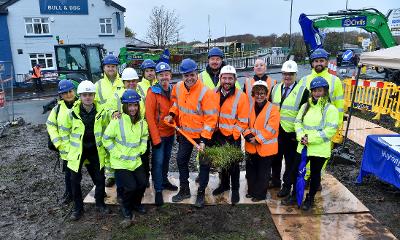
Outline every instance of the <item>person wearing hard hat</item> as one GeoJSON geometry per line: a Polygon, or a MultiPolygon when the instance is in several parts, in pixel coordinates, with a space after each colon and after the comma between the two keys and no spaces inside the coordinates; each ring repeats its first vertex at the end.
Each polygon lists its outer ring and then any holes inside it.
{"type": "Polygon", "coordinates": [[[115,171],[115,176],[118,187],[122,188],[122,198],[121,211],[124,219],[129,221],[133,218],[132,210],[136,210],[141,209],[145,212],[143,205],[141,203],[146,187],[146,174],[140,157],[146,150],[146,144],[148,137],[148,129],[146,121],[140,114],[140,104],[141,98],[137,92],[131,89],[127,89],[123,94],[121,98],[122,105],[122,113],[119,119],[112,119],[106,129],[104,133],[102,142],[109,153],[111,166],[115,171]]]}
{"type": "MultiPolygon", "coordinates": [[[[329,57],[329,53],[323,49],[319,48],[314,51],[310,56],[311,63],[312,67],[312,73],[302,78],[301,81],[305,81],[308,89],[310,89],[310,84],[312,80],[316,77],[323,77],[328,83],[329,87],[328,96],[332,104],[336,107],[339,112],[338,120],[339,122],[339,127],[337,132],[331,141],[334,143],[340,144],[343,138],[342,133],[343,124],[344,108],[344,93],[342,83],[340,79],[336,76],[329,73],[327,68],[328,64],[329,57]]],[[[310,178],[309,177],[310,169],[308,164],[307,168],[306,179],[310,178]]],[[[322,169],[326,168],[327,161],[322,169]]]]}
{"type": "Polygon", "coordinates": [[[63,170],[65,177],[65,191],[62,200],[62,204],[69,204],[72,200],[71,174],[67,166],[67,153],[63,147],[66,146],[62,143],[66,141],[66,139],[60,137],[60,133],[59,129],[64,128],[63,124],[68,117],[70,110],[73,106],[77,98],[75,92],[75,86],[71,80],[65,79],[67,80],[61,80],[58,85],[58,92],[60,99],[57,104],[50,113],[46,122],[47,130],[52,144],[59,154],[60,158],[65,161],[63,161],[63,170]]]}
{"type": "MultiPolygon", "coordinates": [[[[118,73],[117,68],[119,61],[117,57],[109,53],[103,60],[103,78],[95,83],[96,90],[95,99],[97,103],[101,105],[106,110],[114,110],[116,107],[115,95],[120,91],[124,91],[124,85],[118,73]]],[[[106,187],[111,187],[115,184],[115,180],[113,171],[109,167],[107,162],[105,169],[106,179],[106,187]]]]}
{"type": "Polygon", "coordinates": [[[42,84],[41,78],[42,78],[41,66],[40,64],[36,64],[32,69],[33,73],[32,72],[32,77],[31,77],[34,83],[35,91],[36,93],[40,92],[44,92],[44,90],[42,84]]]}
{"type": "MultiPolygon", "coordinates": [[[[143,61],[141,65],[142,75],[143,76],[137,87],[137,91],[142,98],[144,103],[146,101],[146,97],[148,90],[151,86],[154,86],[157,82],[155,70],[156,65],[154,61],[150,59],[147,59],[143,61]]],[[[149,184],[150,170],[150,152],[151,140],[149,139],[147,143],[147,149],[145,153],[141,156],[144,167],[146,172],[147,180],[147,187],[149,187],[150,183],[149,184]]]]}
{"type": "Polygon", "coordinates": [[[272,164],[272,186],[281,187],[281,177],[282,159],[284,156],[285,162],[285,171],[283,177],[282,187],[276,196],[281,197],[285,197],[290,194],[291,186],[288,180],[289,173],[293,166],[297,145],[296,135],[294,127],[294,123],[298,112],[301,106],[306,103],[309,96],[309,92],[304,84],[299,84],[296,80],[298,68],[297,63],[291,59],[283,63],[281,70],[282,72],[282,82],[274,86],[274,87],[271,93],[271,102],[279,107],[280,111],[280,123],[278,141],[278,154],[272,164]]]}
{"type": "Polygon", "coordinates": [[[172,105],[171,93],[172,89],[170,82],[172,77],[171,68],[167,63],[161,62],[156,65],[156,70],[157,78],[159,82],[155,85],[149,88],[147,95],[145,106],[146,106],[146,118],[149,128],[152,144],[152,177],[154,182],[155,196],[155,203],[158,207],[164,204],[162,192],[164,190],[177,191],[178,187],[172,184],[168,179],[169,164],[175,137],[175,128],[166,125],[163,120],[167,116],[172,105]]]}
{"type": "Polygon", "coordinates": [[[86,80],[81,82],[78,86],[77,92],[80,96],[80,100],[76,101],[68,117],[63,124],[63,128],[61,128],[61,138],[66,139],[63,143],[62,149],[67,153],[66,159],[68,163],[67,165],[71,172],[71,178],[72,192],[74,203],[74,209],[70,219],[75,221],[81,218],[84,212],[81,185],[80,185],[82,177],[81,171],[84,161],[87,160],[90,162],[86,166],[88,172],[92,172],[95,186],[95,193],[96,207],[97,211],[103,214],[111,212],[104,203],[105,189],[104,164],[108,156],[102,142],[103,129],[109,124],[109,117],[106,110],[99,104],[95,100],[95,94],[96,90],[95,85],[91,82],[86,80]]]}
{"type": "MultiPolygon", "coordinates": [[[[195,140],[199,145],[199,150],[203,151],[205,146],[208,146],[216,125],[218,117],[218,106],[215,106],[215,93],[207,87],[198,79],[197,72],[197,64],[191,59],[184,59],[180,65],[180,71],[182,74],[182,81],[178,82],[173,88],[171,96],[173,104],[169,111],[169,115],[164,118],[167,122],[173,122],[174,117],[178,117],[178,125],[187,136],[195,140]]],[[[188,178],[189,178],[189,170],[188,165],[193,148],[192,143],[187,139],[180,135],[177,157],[177,161],[179,172],[180,189],[177,195],[173,196],[172,202],[180,202],[191,197],[188,178]]],[[[200,163],[199,181],[199,185],[195,207],[204,207],[205,190],[209,179],[210,165],[200,163]]]]}
{"type": "MultiPolygon", "coordinates": [[[[237,89],[235,85],[237,78],[235,67],[227,65],[221,69],[219,78],[221,83],[217,90],[217,101],[219,104],[219,116],[216,129],[212,137],[213,145],[219,145],[230,144],[240,148],[241,146],[241,135],[243,131],[247,129],[248,125],[249,107],[247,96],[243,93],[241,89],[237,89]]],[[[233,205],[239,202],[240,199],[239,194],[239,187],[240,173],[239,162],[232,163],[230,167],[220,173],[220,179],[221,181],[219,187],[212,192],[213,195],[218,195],[228,190],[232,189],[231,198],[231,202],[233,205]]]]}
{"type": "Polygon", "coordinates": [[[218,47],[214,47],[209,50],[208,55],[208,63],[205,70],[200,73],[199,76],[200,81],[206,86],[211,89],[215,89],[219,84],[219,74],[221,69],[225,64],[223,60],[224,59],[224,55],[223,51],[219,48],[218,47]]]}
{"type": "Polygon", "coordinates": [[[295,123],[295,130],[298,143],[296,161],[290,175],[290,180],[294,187],[291,195],[282,201],[282,205],[292,205],[296,204],[296,181],[298,173],[298,169],[301,161],[301,154],[304,147],[307,147],[307,160],[310,164],[310,186],[309,191],[301,207],[306,211],[313,207],[314,203],[314,198],[321,181],[321,171],[325,161],[331,156],[331,150],[332,138],[337,130],[339,122],[339,112],[335,106],[330,102],[329,93],[329,84],[325,78],[318,76],[313,79],[310,84],[311,96],[306,104],[302,105],[297,115],[295,123]]]}
{"type": "Polygon", "coordinates": [[[266,82],[268,89],[267,95],[267,99],[269,99],[272,88],[277,84],[276,80],[267,75],[266,70],[267,72],[267,66],[265,62],[262,58],[260,58],[256,59],[253,69],[254,71],[254,76],[246,79],[244,84],[243,91],[247,94],[249,101],[250,104],[253,104],[254,100],[252,96],[252,87],[255,82],[260,80],[266,82]]]}
{"type": "Polygon", "coordinates": [[[109,54],[104,58],[102,63],[103,65],[103,78],[96,82],[95,85],[96,89],[96,93],[95,100],[107,110],[112,109],[113,107],[114,94],[118,91],[123,90],[124,86],[118,73],[117,68],[119,62],[118,58],[111,54],[109,54]]]}
{"type": "Polygon", "coordinates": [[[271,164],[275,156],[278,152],[278,145],[279,123],[280,119],[278,106],[275,105],[268,101],[268,86],[266,82],[262,80],[257,80],[252,87],[252,97],[254,98],[254,102],[250,103],[249,127],[242,133],[245,139],[246,163],[246,175],[248,187],[248,192],[245,196],[250,199],[254,202],[262,201],[266,199],[268,186],[271,172],[271,164]]]}

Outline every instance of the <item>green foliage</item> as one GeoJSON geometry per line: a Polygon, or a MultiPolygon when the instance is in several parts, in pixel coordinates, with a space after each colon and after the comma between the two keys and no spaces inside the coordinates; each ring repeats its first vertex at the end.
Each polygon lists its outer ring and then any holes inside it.
{"type": "Polygon", "coordinates": [[[213,167],[217,168],[226,169],[234,162],[242,161],[244,157],[244,155],[240,148],[229,144],[227,144],[220,146],[206,147],[203,152],[200,153],[200,157],[203,157],[210,161],[213,167]]]}

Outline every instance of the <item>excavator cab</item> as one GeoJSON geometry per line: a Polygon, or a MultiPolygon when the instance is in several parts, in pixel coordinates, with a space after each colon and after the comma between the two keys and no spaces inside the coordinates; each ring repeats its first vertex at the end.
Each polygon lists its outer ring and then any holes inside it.
{"type": "Polygon", "coordinates": [[[97,81],[101,78],[102,72],[102,61],[105,51],[102,44],[72,44],[70,45],[56,45],[55,48],[56,64],[58,73],[61,79],[62,78],[72,79],[78,82],[85,80],[89,80],[93,82],[97,81]]]}

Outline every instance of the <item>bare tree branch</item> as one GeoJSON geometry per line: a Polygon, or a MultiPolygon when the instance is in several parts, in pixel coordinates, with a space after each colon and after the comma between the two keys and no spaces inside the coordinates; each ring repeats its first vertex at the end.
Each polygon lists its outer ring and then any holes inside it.
{"type": "Polygon", "coordinates": [[[150,24],[147,31],[147,38],[150,42],[159,47],[163,48],[174,41],[178,37],[179,31],[183,28],[180,24],[181,21],[175,10],[171,11],[167,9],[163,6],[157,7],[157,6],[153,8],[150,17],[149,15],[149,20],[150,24]]]}

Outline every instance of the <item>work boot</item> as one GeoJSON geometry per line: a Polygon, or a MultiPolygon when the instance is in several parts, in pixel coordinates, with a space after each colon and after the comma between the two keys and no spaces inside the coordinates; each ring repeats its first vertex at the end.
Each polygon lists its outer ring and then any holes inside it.
{"type": "Polygon", "coordinates": [[[212,194],[215,196],[223,193],[226,191],[230,190],[230,189],[229,185],[228,187],[221,184],[214,190],[213,190],[212,194]]]}
{"type": "Polygon", "coordinates": [[[297,201],[295,193],[292,193],[282,200],[281,199],[281,204],[285,206],[289,206],[296,205],[297,201]]]}
{"type": "Polygon", "coordinates": [[[239,191],[237,190],[232,190],[231,197],[231,204],[233,205],[237,204],[240,200],[239,191]]]}
{"type": "Polygon", "coordinates": [[[196,201],[194,205],[197,208],[204,208],[205,198],[205,191],[203,190],[198,190],[196,201]]]}
{"type": "Polygon", "coordinates": [[[191,189],[187,186],[182,187],[181,185],[179,192],[176,195],[172,197],[172,202],[182,202],[182,201],[191,197],[190,190],[191,189]]]}
{"type": "Polygon", "coordinates": [[[138,205],[134,205],[132,208],[132,209],[140,214],[142,214],[142,215],[147,213],[146,209],[145,209],[144,205],[140,204],[138,205]]]}
{"type": "Polygon", "coordinates": [[[128,209],[124,207],[121,207],[122,216],[123,216],[125,220],[131,220],[133,216],[132,212],[128,209]]]}
{"type": "Polygon", "coordinates": [[[277,196],[281,198],[284,197],[288,196],[290,193],[290,191],[291,189],[285,186],[284,185],[278,193],[277,196]]]}
{"type": "Polygon", "coordinates": [[[84,210],[82,209],[74,209],[70,217],[71,222],[72,221],[76,221],[80,219],[83,215],[84,214],[84,210]]]}
{"type": "Polygon", "coordinates": [[[96,211],[101,214],[103,215],[108,214],[112,213],[111,212],[109,208],[108,208],[106,204],[103,203],[103,204],[96,205],[96,211]]]}
{"type": "Polygon", "coordinates": [[[109,188],[114,186],[115,182],[115,178],[110,178],[106,179],[105,187],[109,187],[109,188]]]}
{"type": "Polygon", "coordinates": [[[179,190],[178,189],[178,187],[174,185],[167,180],[162,186],[164,190],[175,191],[179,190]]]}
{"type": "Polygon", "coordinates": [[[155,195],[155,205],[158,206],[162,206],[164,203],[163,196],[162,192],[156,192],[155,195]]]}
{"type": "Polygon", "coordinates": [[[312,197],[308,194],[307,194],[305,199],[301,207],[302,207],[302,210],[306,211],[310,210],[311,207],[312,209],[314,202],[314,197],[312,197]]]}

